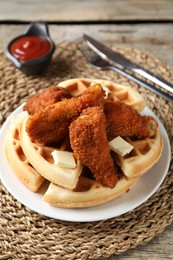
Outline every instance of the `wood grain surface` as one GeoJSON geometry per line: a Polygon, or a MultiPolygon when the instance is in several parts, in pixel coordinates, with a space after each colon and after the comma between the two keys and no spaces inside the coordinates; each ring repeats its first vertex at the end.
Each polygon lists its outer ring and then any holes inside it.
{"type": "MultiPolygon", "coordinates": [[[[123,46],[137,47],[139,49],[153,53],[157,57],[164,63],[173,66],[173,0],[140,0],[118,0],[114,1],[98,0],[76,1],[51,0],[47,1],[35,0],[26,0],[22,1],[18,0],[0,0],[0,49],[5,50],[8,42],[14,37],[24,32],[27,28],[27,24],[23,24],[20,22],[41,21],[46,21],[51,23],[49,26],[50,34],[54,42],[69,41],[77,39],[85,32],[102,41],[108,44],[115,44],[123,46]]],[[[120,260],[118,259],[133,260],[143,259],[158,260],[173,259],[173,223],[153,239],[147,245],[142,245],[134,249],[131,249],[120,255],[111,256],[108,260],[120,260]]]]}
{"type": "Polygon", "coordinates": [[[47,1],[43,0],[12,0],[0,0],[0,21],[6,20],[7,21],[14,20],[27,21],[44,20],[53,22],[86,21],[114,21],[149,20],[169,20],[173,19],[173,1],[171,0],[159,1],[161,0],[122,0],[118,0],[114,1],[108,0],[94,0],[76,1],[70,0],[66,1],[60,0],[51,0],[47,1]]]}

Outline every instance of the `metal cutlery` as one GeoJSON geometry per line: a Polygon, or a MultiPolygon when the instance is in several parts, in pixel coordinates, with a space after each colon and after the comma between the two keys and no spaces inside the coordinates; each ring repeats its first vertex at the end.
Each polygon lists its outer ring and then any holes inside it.
{"type": "Polygon", "coordinates": [[[95,67],[98,69],[105,70],[112,70],[122,75],[146,88],[163,97],[169,101],[173,102],[173,97],[157,88],[142,80],[135,76],[130,73],[126,72],[124,69],[120,69],[113,65],[107,60],[103,58],[98,54],[89,46],[88,47],[88,42],[83,41],[79,41],[79,45],[78,45],[80,50],[89,63],[90,63],[95,67]]]}
{"type": "Polygon", "coordinates": [[[84,33],[83,38],[92,49],[104,58],[110,59],[115,65],[117,67],[120,69],[127,69],[140,75],[156,84],[170,92],[173,93],[173,85],[170,83],[159,77],[147,70],[136,64],[128,59],[120,53],[115,51],[114,51],[98,41],[85,34],[84,33]]]}

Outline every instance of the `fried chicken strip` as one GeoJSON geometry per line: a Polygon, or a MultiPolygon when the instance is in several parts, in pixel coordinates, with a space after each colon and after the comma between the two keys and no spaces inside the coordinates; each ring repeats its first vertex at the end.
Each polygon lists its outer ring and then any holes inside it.
{"type": "Polygon", "coordinates": [[[70,130],[70,141],[72,149],[76,158],[81,161],[81,163],[88,167],[90,169],[96,180],[98,182],[104,186],[111,188],[115,187],[118,180],[117,177],[117,172],[110,154],[110,148],[108,143],[107,138],[105,127],[105,116],[101,107],[89,107],[84,110],[78,118],[72,122],[69,128],[70,130]]]}
{"type": "Polygon", "coordinates": [[[67,137],[69,132],[68,128],[71,122],[87,107],[98,106],[102,106],[105,102],[105,92],[102,88],[100,84],[95,84],[87,89],[80,97],[68,99],[65,99],[57,103],[47,106],[44,110],[37,113],[30,117],[27,122],[26,129],[32,141],[37,142],[44,144],[50,144],[56,142],[60,142],[67,137]]]}
{"type": "Polygon", "coordinates": [[[151,137],[155,136],[157,129],[157,124],[153,117],[149,116],[144,116],[140,115],[137,111],[128,105],[122,102],[118,101],[109,101],[105,103],[104,107],[104,111],[106,116],[107,126],[106,130],[109,138],[115,138],[116,136],[127,137],[136,137],[138,138],[151,137]]]}
{"type": "Polygon", "coordinates": [[[51,86],[47,88],[42,90],[42,91],[28,99],[25,106],[24,106],[23,110],[25,110],[31,115],[35,114],[36,113],[45,109],[48,105],[53,104],[64,99],[65,98],[71,98],[70,92],[66,89],[61,87],[55,86],[51,86]]]}

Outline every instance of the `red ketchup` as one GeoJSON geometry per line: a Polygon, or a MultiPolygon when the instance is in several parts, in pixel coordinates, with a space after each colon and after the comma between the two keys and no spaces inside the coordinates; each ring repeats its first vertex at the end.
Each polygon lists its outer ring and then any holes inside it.
{"type": "Polygon", "coordinates": [[[11,54],[15,57],[21,62],[26,62],[35,59],[39,58],[45,55],[49,52],[51,46],[49,41],[45,38],[40,37],[36,36],[25,36],[18,39],[11,44],[10,49],[11,54]]]}

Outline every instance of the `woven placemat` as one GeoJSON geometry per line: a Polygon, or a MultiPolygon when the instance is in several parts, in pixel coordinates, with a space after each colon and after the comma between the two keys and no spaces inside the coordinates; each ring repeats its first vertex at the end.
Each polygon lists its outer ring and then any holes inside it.
{"type": "MultiPolygon", "coordinates": [[[[62,221],[49,218],[38,214],[30,210],[14,199],[2,184],[0,186],[0,259],[97,259],[101,257],[107,257],[113,254],[119,254],[129,249],[148,242],[157,234],[163,231],[165,227],[171,223],[173,219],[173,201],[172,197],[173,191],[172,178],[173,166],[171,166],[169,171],[165,180],[157,192],[146,202],[132,211],[121,216],[104,221],[93,222],[89,223],[75,223],[62,221]]],[[[155,112],[163,123],[168,133],[172,147],[173,145],[173,105],[162,98],[145,89],[140,87],[133,82],[111,71],[98,71],[88,64],[77,49],[76,42],[63,42],[57,46],[52,62],[48,68],[39,76],[26,76],[21,71],[17,70],[5,56],[3,52],[0,53],[0,124],[2,124],[11,112],[30,96],[42,89],[52,84],[56,84],[63,80],[73,78],[80,77],[99,78],[111,80],[123,84],[130,85],[139,91],[147,100],[147,106],[155,112]]],[[[173,70],[163,64],[157,59],[150,54],[142,52],[136,49],[130,48],[125,49],[121,47],[112,46],[134,61],[171,82],[173,82],[173,70]]]]}

